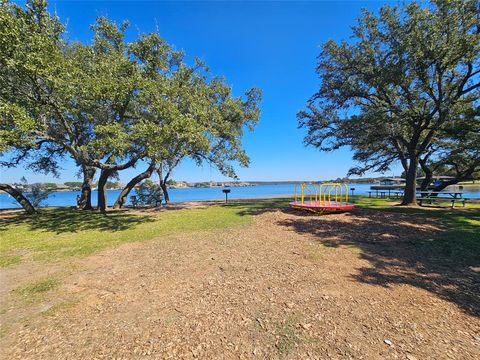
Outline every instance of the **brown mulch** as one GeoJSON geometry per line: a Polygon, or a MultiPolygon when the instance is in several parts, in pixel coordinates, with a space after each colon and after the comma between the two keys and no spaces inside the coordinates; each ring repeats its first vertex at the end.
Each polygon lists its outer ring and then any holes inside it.
{"type": "Polygon", "coordinates": [[[445,230],[432,220],[397,214],[361,209],[351,213],[319,217],[287,210],[260,211],[254,218],[253,224],[223,231],[194,233],[142,243],[129,244],[80,260],[73,272],[62,279],[62,285],[55,295],[63,299],[75,299],[74,304],[49,314],[30,318],[10,330],[0,342],[1,354],[6,359],[161,359],[165,358],[242,359],[446,359],[472,359],[480,357],[480,341],[479,294],[474,291],[479,281],[478,274],[466,269],[446,267],[416,252],[414,241],[445,230]]]}

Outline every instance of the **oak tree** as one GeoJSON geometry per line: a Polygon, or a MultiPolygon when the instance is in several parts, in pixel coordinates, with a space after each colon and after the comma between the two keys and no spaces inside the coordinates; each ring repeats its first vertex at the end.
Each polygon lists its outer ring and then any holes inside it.
{"type": "Polygon", "coordinates": [[[300,125],[308,130],[305,142],[327,152],[345,146],[351,147],[358,165],[349,170],[349,174],[362,174],[369,170],[383,172],[399,161],[406,172],[406,184],[403,204],[415,204],[416,175],[420,160],[436,142],[441,141],[454,122],[469,108],[478,103],[480,86],[480,40],[479,5],[477,1],[437,0],[424,7],[415,2],[398,7],[383,6],[377,16],[365,10],[353,30],[352,40],[338,43],[332,40],[324,44],[318,60],[317,72],[321,79],[320,89],[308,100],[307,109],[298,114],[300,125]]]}

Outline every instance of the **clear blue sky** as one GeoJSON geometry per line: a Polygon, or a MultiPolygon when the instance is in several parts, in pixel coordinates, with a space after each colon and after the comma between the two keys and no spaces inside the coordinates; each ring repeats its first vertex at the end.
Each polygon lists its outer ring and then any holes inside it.
{"type": "MultiPolygon", "coordinates": [[[[320,45],[330,39],[340,40],[348,38],[362,8],[368,8],[376,12],[385,1],[365,2],[361,1],[311,2],[138,2],[50,1],[50,9],[58,14],[67,27],[69,39],[87,42],[92,38],[89,27],[98,15],[105,15],[118,22],[128,18],[131,25],[127,35],[131,41],[141,32],[154,31],[157,25],[162,36],[177,48],[185,51],[190,58],[197,56],[203,59],[210,67],[213,73],[225,76],[238,96],[253,85],[263,90],[262,113],[260,122],[254,133],[247,133],[244,138],[244,146],[251,159],[250,168],[237,168],[241,180],[321,180],[345,176],[353,163],[349,148],[330,153],[321,153],[313,148],[306,148],[303,144],[304,130],[297,128],[296,113],[304,107],[306,102],[320,84],[314,70],[320,45]]],[[[33,173],[22,169],[2,170],[2,181],[13,182],[25,175],[30,182],[45,181],[62,182],[76,180],[76,168],[72,161],[65,161],[60,179],[33,173]]],[[[196,181],[223,180],[222,176],[208,165],[200,169],[187,160],[175,171],[174,178],[178,180],[196,181]]],[[[145,167],[142,163],[137,168],[121,172],[120,178],[123,183],[145,167]]],[[[392,173],[399,175],[401,171],[397,166],[392,173]]]]}

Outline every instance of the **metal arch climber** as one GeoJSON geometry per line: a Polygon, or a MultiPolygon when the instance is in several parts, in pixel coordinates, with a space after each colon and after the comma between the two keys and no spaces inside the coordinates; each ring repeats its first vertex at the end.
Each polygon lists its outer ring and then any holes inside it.
{"type": "Polygon", "coordinates": [[[306,210],[318,213],[339,212],[349,211],[353,209],[354,205],[348,202],[348,185],[344,183],[304,183],[295,185],[294,201],[289,204],[293,208],[306,210]]]}

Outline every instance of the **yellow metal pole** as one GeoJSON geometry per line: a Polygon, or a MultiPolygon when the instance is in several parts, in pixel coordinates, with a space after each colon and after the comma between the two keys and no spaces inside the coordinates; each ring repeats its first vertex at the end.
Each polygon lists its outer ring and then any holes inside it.
{"type": "Polygon", "coordinates": [[[335,186],[334,182],[332,185],[331,183],[329,187],[329,191],[328,200],[330,204],[331,201],[331,194],[335,187],[335,186]]]}
{"type": "Polygon", "coordinates": [[[306,188],[309,194],[309,200],[311,204],[312,201],[312,192],[311,188],[312,186],[311,184],[307,184],[307,188],[306,188]]]}

